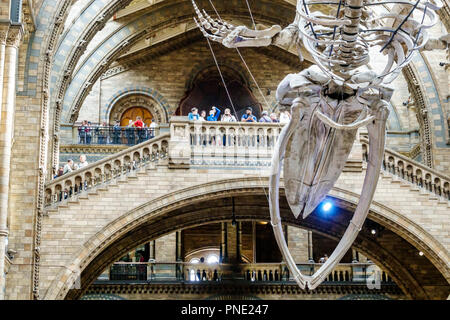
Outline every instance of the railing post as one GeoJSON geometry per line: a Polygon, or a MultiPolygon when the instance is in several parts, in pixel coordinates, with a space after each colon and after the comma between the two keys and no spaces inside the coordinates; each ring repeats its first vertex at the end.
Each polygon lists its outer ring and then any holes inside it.
{"type": "Polygon", "coordinates": [[[182,168],[184,169],[189,168],[191,159],[190,131],[190,123],[187,119],[187,117],[181,117],[176,116],[172,117],[170,122],[170,126],[169,155],[169,168],[182,168]]]}

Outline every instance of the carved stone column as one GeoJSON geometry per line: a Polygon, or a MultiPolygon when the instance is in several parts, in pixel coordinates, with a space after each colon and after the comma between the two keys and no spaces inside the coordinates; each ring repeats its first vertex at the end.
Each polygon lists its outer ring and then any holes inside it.
{"type": "Polygon", "coordinates": [[[7,220],[8,216],[8,204],[11,150],[13,135],[13,125],[15,105],[16,73],[18,48],[23,35],[23,30],[21,25],[17,26],[10,26],[6,33],[6,27],[0,28],[0,90],[1,105],[0,128],[0,300],[4,299],[4,294],[6,281],[4,270],[5,266],[6,240],[8,236],[7,220]]]}

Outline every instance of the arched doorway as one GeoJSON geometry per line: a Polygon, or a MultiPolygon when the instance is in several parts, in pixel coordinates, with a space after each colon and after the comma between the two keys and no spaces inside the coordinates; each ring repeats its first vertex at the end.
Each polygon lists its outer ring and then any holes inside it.
{"type": "Polygon", "coordinates": [[[244,79],[238,72],[231,68],[225,66],[221,66],[221,71],[233,103],[234,111],[232,107],[226,90],[216,66],[211,66],[198,73],[192,82],[185,96],[180,102],[179,108],[177,110],[175,115],[186,116],[194,106],[199,109],[199,113],[204,110],[208,113],[212,106],[216,106],[223,112],[225,108],[230,108],[232,113],[239,119],[244,114],[247,107],[252,107],[253,113],[256,117],[260,116],[262,110],[262,106],[255,98],[244,79]]]}
{"type": "Polygon", "coordinates": [[[159,103],[149,93],[134,90],[120,95],[111,102],[108,106],[105,113],[105,118],[109,125],[114,125],[116,120],[120,121],[121,126],[126,126],[129,124],[129,120],[135,121],[137,116],[141,117],[146,126],[150,125],[152,121],[159,124],[163,123],[167,123],[168,119],[167,111],[164,106],[159,103]]]}
{"type": "Polygon", "coordinates": [[[153,117],[151,113],[145,108],[141,107],[134,107],[127,109],[122,115],[120,120],[120,124],[123,128],[124,127],[128,125],[130,120],[134,122],[138,116],[141,117],[142,121],[144,122],[146,127],[149,127],[152,121],[153,117]]]}

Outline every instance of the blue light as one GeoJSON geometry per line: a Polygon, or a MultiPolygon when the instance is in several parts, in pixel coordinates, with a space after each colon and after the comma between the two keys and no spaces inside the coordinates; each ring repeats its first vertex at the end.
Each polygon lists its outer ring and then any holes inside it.
{"type": "Polygon", "coordinates": [[[332,203],[330,202],[325,202],[322,207],[322,210],[325,212],[329,212],[333,207],[332,203]]]}

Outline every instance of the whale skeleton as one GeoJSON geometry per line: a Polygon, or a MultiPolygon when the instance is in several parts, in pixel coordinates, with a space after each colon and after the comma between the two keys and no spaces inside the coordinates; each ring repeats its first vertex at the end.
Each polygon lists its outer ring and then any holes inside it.
{"type": "Polygon", "coordinates": [[[388,86],[412,59],[416,51],[448,48],[449,35],[430,41],[427,32],[438,20],[435,11],[442,7],[442,1],[376,0],[297,0],[295,21],[284,29],[277,25],[262,30],[250,29],[245,26],[235,26],[221,19],[214,19],[192,1],[196,15],[195,22],[206,38],[220,43],[229,48],[268,46],[272,44],[287,48],[303,45],[315,61],[315,65],[296,74],[288,74],[278,86],[276,96],[278,103],[291,108],[292,119],[282,130],[274,150],[269,180],[269,203],[271,220],[276,240],[293,278],[301,288],[314,289],[326,279],[354,242],[365,221],[376,189],[385,146],[386,122],[389,114],[388,106],[394,90],[388,86]],[[341,174],[356,138],[357,130],[363,126],[367,127],[369,138],[368,165],[359,201],[349,225],[329,259],[311,276],[303,275],[298,269],[284,238],[279,207],[279,188],[281,171],[283,167],[284,184],[287,201],[295,217],[308,217],[324,199],[341,174]],[[376,68],[378,72],[370,67],[371,55],[376,51],[387,59],[383,68],[376,68]],[[316,10],[319,6],[328,8],[327,13],[316,10]]]}

